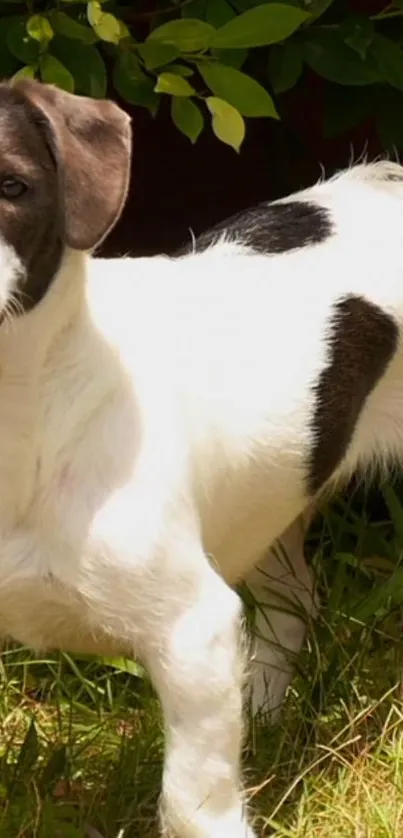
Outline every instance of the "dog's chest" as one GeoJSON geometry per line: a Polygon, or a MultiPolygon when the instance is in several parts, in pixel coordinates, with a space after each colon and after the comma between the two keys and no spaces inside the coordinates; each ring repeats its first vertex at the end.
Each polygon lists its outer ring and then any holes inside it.
{"type": "MultiPolygon", "coordinates": [[[[80,469],[64,464],[56,471],[54,482],[45,488],[38,482],[36,496],[28,515],[12,528],[0,530],[0,632],[34,648],[60,648],[73,651],[91,652],[97,650],[108,653],[108,645],[102,639],[102,622],[97,615],[98,601],[109,594],[113,580],[101,581],[102,553],[106,546],[100,542],[94,529],[94,522],[108,495],[105,482],[101,482],[99,467],[84,477],[80,469]]],[[[113,543],[107,547],[113,551],[113,543]]]]}
{"type": "MultiPolygon", "coordinates": [[[[75,379],[73,388],[81,394],[81,401],[65,386],[63,392],[50,387],[41,400],[40,422],[31,422],[31,432],[27,431],[26,457],[22,458],[15,445],[14,462],[10,456],[2,466],[0,456],[0,497],[9,499],[0,510],[0,634],[9,635],[21,642],[37,648],[56,647],[81,651],[91,651],[99,647],[107,653],[108,645],[94,615],[94,603],[90,601],[95,586],[97,551],[97,535],[94,531],[94,522],[116,489],[127,480],[133,465],[135,432],[124,395],[116,404],[113,394],[93,400],[95,408],[86,410],[85,390],[75,379]]],[[[11,421],[8,431],[10,442],[14,440],[11,421]]]]}
{"type": "Polygon", "coordinates": [[[29,509],[21,520],[15,519],[13,525],[0,526],[0,634],[8,635],[25,644],[38,648],[53,646],[72,648],[71,633],[83,634],[86,622],[86,603],[80,592],[80,567],[82,551],[86,551],[85,520],[90,518],[89,504],[85,510],[85,497],[95,498],[94,486],[88,480],[81,490],[65,465],[55,472],[54,482],[45,488],[38,479],[34,483],[34,495],[29,509]]]}

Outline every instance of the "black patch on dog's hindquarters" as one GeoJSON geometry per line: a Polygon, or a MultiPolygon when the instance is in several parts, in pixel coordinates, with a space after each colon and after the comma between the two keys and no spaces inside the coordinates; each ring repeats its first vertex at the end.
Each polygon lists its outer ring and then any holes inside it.
{"type": "Polygon", "coordinates": [[[310,494],[316,494],[336,470],[346,453],[358,420],[367,398],[385,371],[397,348],[399,332],[395,320],[376,305],[361,297],[351,295],[338,302],[334,307],[330,345],[330,362],[320,375],[314,394],[315,404],[312,426],[313,446],[310,457],[308,477],[308,487],[310,494]]]}
{"type": "Polygon", "coordinates": [[[310,202],[295,200],[284,203],[261,204],[256,207],[238,213],[197,237],[195,247],[189,243],[174,255],[179,256],[194,252],[201,252],[212,246],[223,236],[230,241],[235,241],[248,246],[260,254],[279,254],[325,241],[332,234],[332,226],[328,212],[325,208],[310,202]]]}

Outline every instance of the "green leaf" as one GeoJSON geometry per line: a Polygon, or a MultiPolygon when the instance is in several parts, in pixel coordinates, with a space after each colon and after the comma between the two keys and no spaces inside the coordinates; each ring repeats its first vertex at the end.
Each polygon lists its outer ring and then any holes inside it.
{"type": "Polygon", "coordinates": [[[109,13],[104,13],[102,12],[100,16],[96,15],[96,19],[92,24],[94,30],[100,39],[109,43],[118,44],[121,38],[121,28],[120,23],[116,17],[109,13]]]}
{"type": "Polygon", "coordinates": [[[18,762],[16,766],[15,777],[21,780],[30,775],[31,771],[39,756],[39,747],[35,721],[32,717],[31,722],[19,751],[18,762]]]}
{"type": "Polygon", "coordinates": [[[154,90],[154,81],[146,76],[141,69],[136,57],[131,52],[124,52],[119,55],[114,68],[113,75],[113,79],[116,89],[123,99],[133,104],[145,106],[151,108],[155,108],[158,103],[158,96],[154,90]]]}
{"type": "Polygon", "coordinates": [[[245,135],[245,126],[244,121],[240,113],[229,103],[217,97],[207,97],[206,103],[212,116],[212,128],[217,138],[226,144],[230,145],[235,151],[239,151],[245,135]]]}
{"type": "Polygon", "coordinates": [[[394,573],[385,583],[374,587],[366,596],[358,598],[358,601],[350,603],[349,608],[349,618],[355,621],[359,621],[365,623],[372,622],[374,618],[381,615],[385,606],[389,608],[389,599],[392,593],[392,588],[394,585],[394,573]]]}
{"type": "Polygon", "coordinates": [[[375,32],[373,21],[367,16],[362,14],[351,14],[342,23],[340,27],[340,33],[345,43],[359,54],[363,61],[366,56],[367,50],[373,39],[375,32]]]}
{"type": "Polygon", "coordinates": [[[382,584],[376,586],[363,597],[354,605],[351,605],[349,609],[349,616],[355,620],[359,620],[363,622],[372,622],[377,615],[384,616],[385,609],[389,610],[389,602],[391,601],[397,604],[401,604],[403,597],[403,569],[398,567],[382,584]]]}
{"type": "Polygon", "coordinates": [[[403,51],[397,43],[382,35],[376,34],[370,49],[370,53],[373,57],[381,78],[393,87],[403,90],[403,51]]]}
{"type": "Polygon", "coordinates": [[[309,14],[296,7],[277,3],[268,3],[255,7],[234,18],[218,30],[212,43],[215,48],[244,48],[262,46],[278,42],[287,38],[309,18],[309,14]]]}
{"type": "Polygon", "coordinates": [[[7,33],[7,45],[11,53],[24,64],[35,64],[38,60],[40,48],[39,42],[31,38],[28,34],[26,28],[26,22],[23,17],[14,23],[9,29],[7,33]]]}
{"type": "Polygon", "coordinates": [[[215,34],[215,29],[204,21],[187,18],[174,20],[167,22],[151,32],[147,39],[146,43],[156,40],[175,45],[182,52],[196,52],[208,48],[211,44],[215,34]]]}
{"type": "Polygon", "coordinates": [[[182,64],[168,64],[165,69],[167,73],[168,72],[174,73],[185,78],[194,75],[194,71],[192,68],[182,64]]]}
{"type": "Polygon", "coordinates": [[[96,0],[91,0],[87,5],[87,18],[91,26],[98,24],[103,14],[101,3],[96,0]]]}
{"type": "Polygon", "coordinates": [[[303,56],[305,61],[319,76],[336,83],[347,85],[361,85],[372,84],[379,81],[379,74],[373,62],[369,60],[364,63],[357,53],[344,43],[339,33],[331,30],[323,30],[310,35],[303,45],[303,56]]]}
{"type": "Polygon", "coordinates": [[[195,143],[203,128],[203,117],[201,112],[197,105],[189,98],[179,98],[177,97],[172,99],[171,110],[172,119],[175,125],[183,134],[189,138],[192,143],[195,143]]]}
{"type": "Polygon", "coordinates": [[[301,76],[303,67],[302,56],[302,48],[300,42],[292,39],[281,45],[273,45],[269,53],[268,72],[268,76],[273,89],[276,94],[282,93],[292,88],[297,82],[301,76]]]}
{"type": "MultiPolygon", "coordinates": [[[[336,0],[313,0],[309,5],[309,10],[312,17],[312,21],[315,21],[325,13],[336,0]]],[[[298,5],[298,2],[295,4],[298,5]]]]}
{"type": "Polygon", "coordinates": [[[323,130],[325,137],[333,137],[352,129],[359,124],[370,115],[373,109],[373,103],[374,95],[373,90],[369,87],[348,87],[330,84],[326,87],[324,111],[323,130]]]}
{"type": "Polygon", "coordinates": [[[228,102],[244,116],[255,117],[267,116],[278,118],[278,116],[272,97],[260,84],[249,76],[231,67],[214,63],[203,62],[198,65],[199,72],[214,95],[228,102]]]}
{"type": "Polygon", "coordinates": [[[13,81],[17,81],[17,80],[26,78],[35,79],[35,68],[30,65],[25,65],[16,72],[12,77],[13,81]]]}
{"type": "Polygon", "coordinates": [[[391,519],[394,526],[395,532],[398,538],[400,547],[403,548],[403,508],[402,504],[393,488],[389,485],[385,485],[382,492],[391,519]]]}
{"type": "Polygon", "coordinates": [[[29,18],[26,24],[26,29],[28,34],[32,39],[37,41],[41,44],[46,44],[50,42],[54,35],[53,30],[49,22],[48,18],[42,15],[37,14],[30,17],[29,18]]]}
{"type": "MultiPolygon", "coordinates": [[[[259,5],[263,5],[267,4],[267,0],[232,0],[234,6],[241,14],[247,10],[259,5]]],[[[287,5],[291,5],[293,6],[300,7],[300,3],[299,0],[287,0],[287,5]]]]}
{"type": "Polygon", "coordinates": [[[185,78],[174,73],[164,72],[158,76],[157,83],[154,88],[155,92],[169,94],[173,96],[185,97],[194,95],[196,93],[194,89],[185,78]]]}
{"type": "Polygon", "coordinates": [[[102,662],[105,666],[109,666],[118,671],[129,674],[141,679],[145,677],[145,670],[140,664],[133,660],[125,657],[103,657],[102,662]]]}
{"type": "Polygon", "coordinates": [[[119,39],[119,41],[132,40],[132,37],[129,29],[125,23],[120,19],[116,19],[119,27],[120,34],[119,39]]]}
{"type": "Polygon", "coordinates": [[[73,50],[71,40],[57,35],[52,42],[51,49],[52,54],[68,69],[74,79],[76,92],[95,98],[105,98],[107,90],[107,74],[103,59],[99,51],[95,46],[84,44],[80,42],[75,43],[73,50]]]}
{"type": "Polygon", "coordinates": [[[231,6],[226,0],[207,0],[205,7],[205,11],[202,18],[204,19],[215,28],[219,28],[235,17],[236,13],[231,6]]]}
{"type": "Polygon", "coordinates": [[[146,42],[138,46],[137,49],[143,60],[147,69],[151,70],[169,63],[180,55],[180,51],[175,45],[157,41],[149,40],[146,42]]]}
{"type": "Polygon", "coordinates": [[[207,0],[193,0],[193,2],[186,4],[184,4],[181,10],[181,15],[183,18],[187,18],[204,20],[206,13],[207,0]]]}
{"type": "Polygon", "coordinates": [[[78,22],[62,11],[52,10],[49,16],[52,27],[55,32],[66,37],[83,43],[92,44],[98,40],[97,36],[92,28],[89,27],[78,22]]]}
{"type": "Polygon", "coordinates": [[[222,64],[233,67],[239,70],[245,62],[249,54],[249,50],[245,49],[212,49],[212,57],[222,64]]]}
{"type": "Polygon", "coordinates": [[[75,86],[73,77],[69,70],[54,56],[48,53],[40,57],[39,65],[42,81],[46,83],[53,84],[60,88],[69,92],[74,92],[75,86]]]}

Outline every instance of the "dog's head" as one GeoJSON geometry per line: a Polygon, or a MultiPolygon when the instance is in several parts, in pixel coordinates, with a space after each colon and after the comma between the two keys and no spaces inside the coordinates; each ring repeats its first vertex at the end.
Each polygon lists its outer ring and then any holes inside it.
{"type": "Polygon", "coordinates": [[[86,251],[95,248],[108,233],[118,219],[126,198],[130,173],[131,142],[130,119],[112,102],[79,97],[31,80],[22,80],[15,83],[0,83],[0,317],[10,299],[17,297],[25,310],[37,304],[45,294],[57,272],[66,247],[86,251]]]}

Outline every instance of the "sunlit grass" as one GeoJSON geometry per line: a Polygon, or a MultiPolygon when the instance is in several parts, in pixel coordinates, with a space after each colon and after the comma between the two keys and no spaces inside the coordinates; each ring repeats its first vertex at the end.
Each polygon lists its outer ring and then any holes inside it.
{"type": "MultiPolygon", "coordinates": [[[[245,757],[245,778],[259,834],[291,838],[403,838],[403,639],[403,510],[397,495],[388,488],[385,492],[385,520],[372,520],[363,501],[337,501],[314,526],[308,547],[323,603],[320,616],[298,661],[298,669],[278,725],[272,729],[258,722],[251,723],[245,757]]],[[[163,743],[159,705],[143,673],[129,662],[71,658],[66,655],[49,655],[39,660],[26,650],[9,647],[0,658],[0,838],[154,838],[157,834],[157,805],[161,774],[163,743]]]]}

